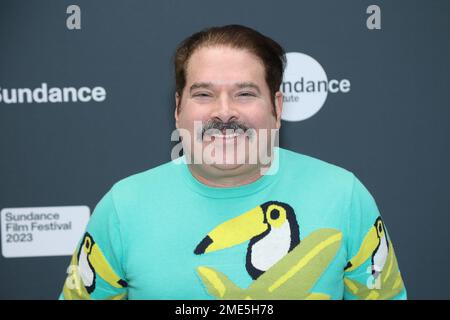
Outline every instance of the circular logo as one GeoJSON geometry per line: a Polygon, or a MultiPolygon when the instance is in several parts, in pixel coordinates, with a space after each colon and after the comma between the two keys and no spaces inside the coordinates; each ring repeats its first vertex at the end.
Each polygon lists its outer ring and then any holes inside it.
{"type": "Polygon", "coordinates": [[[282,84],[280,88],[284,95],[283,104],[282,119],[288,121],[299,121],[307,119],[311,117],[319,111],[325,102],[328,94],[328,81],[326,73],[320,64],[313,58],[305,54],[296,52],[290,52],[286,54],[287,61],[282,84]]]}

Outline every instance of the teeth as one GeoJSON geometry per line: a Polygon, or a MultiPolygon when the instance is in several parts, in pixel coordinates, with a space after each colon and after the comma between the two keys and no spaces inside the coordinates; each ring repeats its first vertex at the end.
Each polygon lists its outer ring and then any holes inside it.
{"type": "Polygon", "coordinates": [[[235,133],[227,135],[220,134],[216,134],[212,136],[220,138],[224,139],[228,139],[233,138],[239,136],[239,134],[235,133]]]}

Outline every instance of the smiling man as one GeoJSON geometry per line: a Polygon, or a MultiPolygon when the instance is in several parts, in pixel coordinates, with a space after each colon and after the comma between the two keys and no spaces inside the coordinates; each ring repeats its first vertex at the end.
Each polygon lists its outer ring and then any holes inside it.
{"type": "Polygon", "coordinates": [[[174,117],[184,155],[162,165],[124,179],[115,184],[97,205],[85,233],[71,260],[61,299],[406,299],[406,292],[391,240],[373,197],[353,173],[326,162],[279,147],[277,134],[280,127],[283,97],[280,91],[285,61],[283,48],[271,39],[250,28],[238,24],[206,29],[191,36],[182,42],[175,53],[175,78],[176,84],[174,117]]]}
{"type": "Polygon", "coordinates": [[[243,29],[234,28],[241,31],[241,36],[233,32],[233,28],[229,27],[227,32],[211,34],[211,38],[207,39],[207,33],[196,35],[204,39],[189,38],[178,51],[176,57],[176,108],[175,112],[176,128],[182,129],[183,149],[190,160],[189,168],[194,177],[209,186],[224,187],[236,186],[250,183],[258,179],[273,159],[272,149],[277,143],[276,131],[280,128],[282,100],[282,95],[279,91],[283,67],[285,62],[282,49],[279,45],[269,39],[256,39],[252,45],[248,43],[243,29]],[[202,131],[194,125],[205,123],[202,131]],[[264,61],[258,56],[266,56],[264,61]]]}

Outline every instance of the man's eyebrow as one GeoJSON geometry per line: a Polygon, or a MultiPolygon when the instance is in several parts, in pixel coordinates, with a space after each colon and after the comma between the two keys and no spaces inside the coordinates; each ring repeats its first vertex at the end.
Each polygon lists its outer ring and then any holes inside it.
{"type": "Polygon", "coordinates": [[[194,91],[193,90],[202,88],[209,89],[214,86],[213,85],[211,82],[199,82],[192,84],[190,87],[190,92],[194,91]]]}
{"type": "MultiPolygon", "coordinates": [[[[239,83],[235,83],[234,86],[240,89],[247,88],[252,88],[256,90],[260,95],[261,92],[259,86],[252,82],[237,82],[239,83]]],[[[215,86],[214,85],[212,82],[196,82],[190,86],[190,92],[194,91],[193,90],[202,88],[206,89],[210,89],[215,86]]]]}
{"type": "Polygon", "coordinates": [[[261,92],[259,88],[259,86],[252,82],[239,82],[241,83],[236,83],[235,86],[241,89],[244,88],[251,88],[255,89],[260,95],[261,92]]]}

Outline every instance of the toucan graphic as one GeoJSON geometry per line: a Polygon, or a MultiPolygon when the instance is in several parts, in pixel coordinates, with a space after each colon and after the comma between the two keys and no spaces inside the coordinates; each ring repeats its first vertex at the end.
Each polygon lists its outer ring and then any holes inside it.
{"type": "Polygon", "coordinates": [[[362,265],[371,257],[371,271],[373,278],[372,282],[365,282],[361,283],[350,276],[344,278],[344,283],[348,291],[358,298],[371,300],[376,299],[390,299],[400,293],[404,286],[400,272],[392,243],[389,239],[382,218],[378,217],[375,222],[366,235],[357,253],[350,261],[345,268],[346,272],[352,271],[362,265]]]}
{"type": "Polygon", "coordinates": [[[328,267],[341,246],[342,238],[342,234],[339,230],[331,229],[319,229],[312,232],[307,236],[303,238],[300,244],[296,246],[293,250],[280,259],[277,263],[259,277],[251,282],[249,286],[245,288],[240,287],[224,274],[220,271],[207,266],[201,266],[197,267],[197,272],[210,295],[218,299],[230,300],[254,299],[259,300],[286,299],[330,299],[331,297],[327,294],[320,292],[313,291],[315,284],[328,267]]]}
{"type": "Polygon", "coordinates": [[[250,240],[247,251],[246,258],[246,268],[249,274],[253,279],[257,279],[261,275],[284,257],[300,243],[299,232],[299,228],[293,208],[289,205],[285,203],[274,201],[268,201],[236,217],[221,224],[211,231],[197,246],[194,251],[195,254],[202,254],[231,247],[250,240]]]}
{"type": "Polygon", "coordinates": [[[357,254],[350,260],[345,268],[345,271],[351,271],[363,264],[371,255],[372,274],[375,279],[379,276],[382,271],[389,253],[389,242],[383,221],[381,217],[378,217],[373,225],[365,237],[357,254]]]}
{"type": "Polygon", "coordinates": [[[86,232],[85,234],[78,253],[78,267],[80,277],[88,293],[90,293],[94,291],[96,283],[96,274],[111,285],[117,288],[127,287],[127,282],[121,279],[114,271],[111,267],[98,246],[90,234],[86,232]]]}

